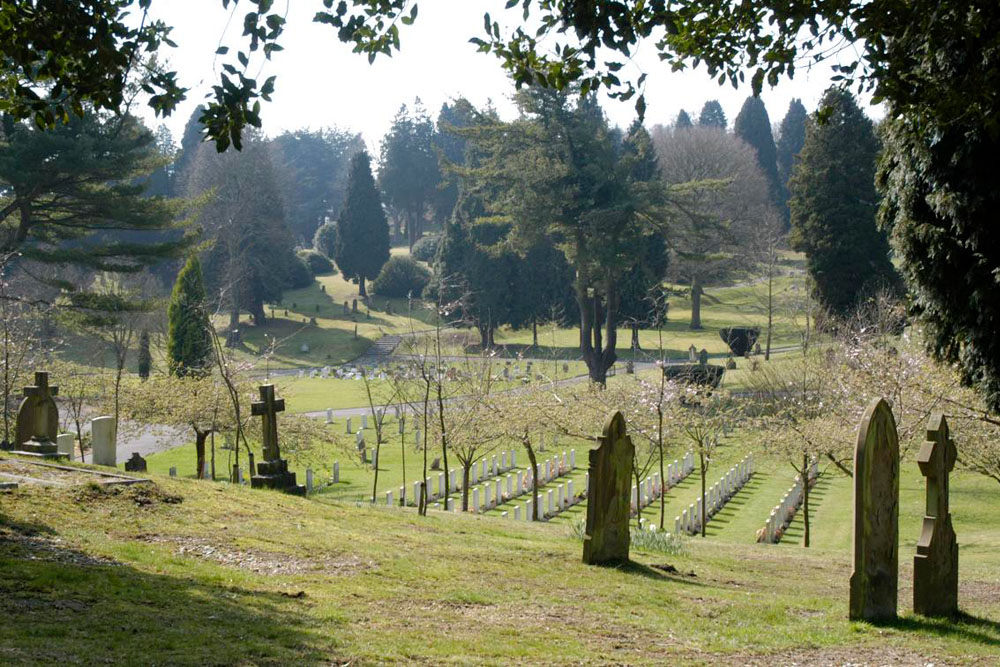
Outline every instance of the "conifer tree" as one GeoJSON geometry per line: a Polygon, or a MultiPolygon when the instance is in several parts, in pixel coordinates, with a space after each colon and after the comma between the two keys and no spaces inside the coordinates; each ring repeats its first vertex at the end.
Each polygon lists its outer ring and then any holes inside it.
{"type": "Polygon", "coordinates": [[[144,380],[148,378],[151,370],[152,362],[150,347],[150,338],[148,330],[143,330],[140,336],[139,342],[138,359],[138,373],[140,378],[144,380]]]}
{"type": "Polygon", "coordinates": [[[875,169],[879,146],[871,121],[866,117],[849,92],[831,88],[825,94],[819,106],[830,111],[824,122],[811,122],[807,128],[805,143],[790,181],[792,240],[793,248],[807,253],[807,265],[818,301],[833,314],[846,316],[866,289],[882,284],[897,286],[898,278],[890,261],[887,238],[877,229],[875,218],[878,202],[875,186],[875,169]]]}
{"type": "Polygon", "coordinates": [[[727,120],[720,103],[716,100],[709,100],[704,104],[699,116],[698,125],[702,127],[712,127],[724,130],[727,128],[727,120]]]}
{"type": "Polygon", "coordinates": [[[200,263],[196,256],[192,255],[178,275],[173,289],[168,307],[167,359],[170,373],[178,376],[203,373],[209,364],[212,351],[212,344],[206,307],[206,296],[200,263]]]}
{"type": "Polygon", "coordinates": [[[776,151],[771,128],[771,123],[765,105],[759,97],[748,96],[734,122],[734,134],[752,147],[756,154],[758,164],[768,183],[770,197],[775,206],[782,206],[781,188],[778,177],[776,151]]]}
{"type": "Polygon", "coordinates": [[[360,296],[367,297],[365,281],[374,279],[389,257],[389,229],[372,173],[370,159],[366,151],[361,151],[352,158],[344,204],[337,223],[334,253],[334,260],[344,277],[358,283],[360,296]]]}
{"type": "Polygon", "coordinates": [[[675,122],[675,129],[688,129],[693,127],[693,123],[689,115],[683,108],[679,113],[675,122]]]}
{"type": "Polygon", "coordinates": [[[791,101],[789,108],[781,123],[779,130],[780,134],[776,144],[776,151],[778,175],[782,196],[782,210],[787,228],[789,215],[788,204],[790,195],[788,189],[789,181],[792,173],[793,167],[804,144],[808,115],[800,100],[796,98],[791,101]]]}

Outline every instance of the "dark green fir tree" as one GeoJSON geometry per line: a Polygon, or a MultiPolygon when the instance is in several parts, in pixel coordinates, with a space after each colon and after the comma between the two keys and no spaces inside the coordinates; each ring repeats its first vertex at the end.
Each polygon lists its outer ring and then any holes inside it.
{"type": "Polygon", "coordinates": [[[168,309],[167,360],[170,373],[180,376],[205,372],[211,361],[212,343],[206,307],[206,296],[200,263],[196,256],[192,255],[178,275],[171,296],[168,309]]]}
{"type": "Polygon", "coordinates": [[[336,229],[334,260],[344,277],[359,284],[359,296],[367,297],[365,281],[374,279],[389,258],[389,228],[372,172],[370,158],[365,150],[353,156],[348,177],[347,191],[336,229]]]}

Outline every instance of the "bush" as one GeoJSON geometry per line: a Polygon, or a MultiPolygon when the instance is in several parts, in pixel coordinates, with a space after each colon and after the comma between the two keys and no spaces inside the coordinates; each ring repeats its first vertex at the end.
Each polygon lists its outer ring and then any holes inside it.
{"type": "Polygon", "coordinates": [[[413,246],[410,254],[413,259],[429,263],[433,262],[437,252],[440,236],[436,235],[427,235],[418,240],[413,246]]]}
{"type": "Polygon", "coordinates": [[[428,270],[409,257],[392,256],[386,263],[372,284],[373,293],[386,297],[406,297],[410,292],[418,298],[424,288],[430,281],[431,275],[428,270]]]}
{"type": "Polygon", "coordinates": [[[309,267],[302,258],[296,258],[299,260],[291,262],[289,269],[289,275],[287,275],[287,284],[290,289],[297,289],[307,287],[314,283],[313,275],[309,267]]]}
{"type": "Polygon", "coordinates": [[[336,270],[332,262],[325,256],[318,251],[305,249],[307,250],[300,250],[297,254],[299,258],[307,267],[313,276],[335,274],[336,270]]]}
{"type": "Polygon", "coordinates": [[[332,258],[333,256],[336,233],[336,222],[330,221],[320,225],[315,234],[313,240],[313,249],[328,258],[332,258]]]}
{"type": "Polygon", "coordinates": [[[719,334],[723,341],[727,343],[733,354],[738,357],[746,356],[752,349],[759,337],[760,333],[760,328],[756,327],[732,327],[720,329],[719,334]]]}

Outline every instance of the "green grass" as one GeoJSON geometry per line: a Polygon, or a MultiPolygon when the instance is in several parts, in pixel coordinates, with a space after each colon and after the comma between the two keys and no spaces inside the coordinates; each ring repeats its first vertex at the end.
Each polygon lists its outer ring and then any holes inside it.
{"type": "Polygon", "coordinates": [[[964,476],[958,476],[953,508],[962,551],[961,604],[967,615],[956,621],[933,621],[907,614],[910,546],[901,551],[901,621],[880,627],[846,621],[849,553],[844,547],[805,549],[689,538],[679,555],[632,551],[633,564],[624,568],[589,567],[580,563],[581,546],[564,524],[503,521],[494,517],[435,513],[423,519],[410,510],[365,507],[326,499],[322,502],[218,484],[155,477],[156,489],[109,491],[28,487],[0,495],[0,566],[4,573],[0,609],[12,622],[0,624],[0,661],[14,666],[58,663],[184,664],[479,663],[759,664],[849,662],[883,664],[990,662],[1000,642],[996,565],[986,554],[997,547],[995,491],[966,495],[964,476]],[[979,512],[989,520],[974,530],[969,501],[985,504],[979,512]],[[668,574],[652,566],[669,563],[679,574],[668,574]]]}

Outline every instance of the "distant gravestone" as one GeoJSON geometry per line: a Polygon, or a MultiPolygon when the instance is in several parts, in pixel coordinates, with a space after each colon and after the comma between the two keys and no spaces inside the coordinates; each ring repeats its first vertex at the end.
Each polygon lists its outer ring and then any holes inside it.
{"type": "Polygon", "coordinates": [[[57,442],[58,430],[58,411],[54,398],[58,393],[58,387],[48,385],[48,372],[40,371],[35,373],[35,385],[24,388],[24,398],[19,407],[16,420],[16,445],[14,453],[41,458],[58,458],[62,456],[59,451],[57,442]]]}
{"type": "Polygon", "coordinates": [[[113,467],[117,467],[116,446],[116,432],[114,418],[110,416],[100,416],[91,420],[91,432],[92,464],[113,467]]]}
{"type": "Polygon", "coordinates": [[[849,619],[875,622],[895,620],[897,613],[898,578],[898,531],[899,463],[898,435],[891,409],[885,399],[876,399],[868,407],[860,424],[854,458],[854,533],[853,538],[854,566],[850,581],[850,596],[849,619]]]}
{"type": "Polygon", "coordinates": [[[928,424],[927,440],[920,449],[917,459],[921,472],[927,479],[925,514],[914,560],[913,594],[915,612],[927,616],[950,616],[958,612],[958,546],[949,511],[949,474],[954,467],[957,457],[957,450],[950,436],[947,421],[941,413],[933,413],[928,424]]]}
{"type": "Polygon", "coordinates": [[[357,303],[358,305],[357,299],[353,299],[352,302],[352,312],[357,314],[358,310],[357,303]]]}
{"type": "Polygon", "coordinates": [[[708,362],[708,358],[709,356],[707,350],[703,348],[699,353],[698,358],[698,363],[702,366],[706,366],[708,362]]]}
{"type": "Polygon", "coordinates": [[[601,445],[589,453],[589,480],[586,522],[586,533],[584,539],[583,562],[589,564],[621,564],[628,561],[630,537],[629,532],[630,506],[630,479],[635,448],[626,432],[625,420],[620,412],[616,412],[609,420],[600,439],[601,445]]]}
{"type": "Polygon", "coordinates": [[[147,472],[147,462],[138,452],[134,452],[131,457],[131,458],[126,461],[124,466],[126,471],[131,472],[147,472]]]}
{"type": "Polygon", "coordinates": [[[278,441],[277,414],[285,409],[284,400],[275,398],[273,385],[267,384],[259,386],[260,401],[251,403],[251,415],[262,417],[263,462],[257,464],[257,474],[251,477],[251,488],[263,488],[280,490],[295,495],[305,495],[305,487],[296,483],[296,474],[288,470],[288,462],[281,459],[278,441]]]}
{"type": "Polygon", "coordinates": [[[688,349],[689,355],[689,361],[694,362],[698,360],[698,351],[696,347],[692,344],[688,349]]]}

